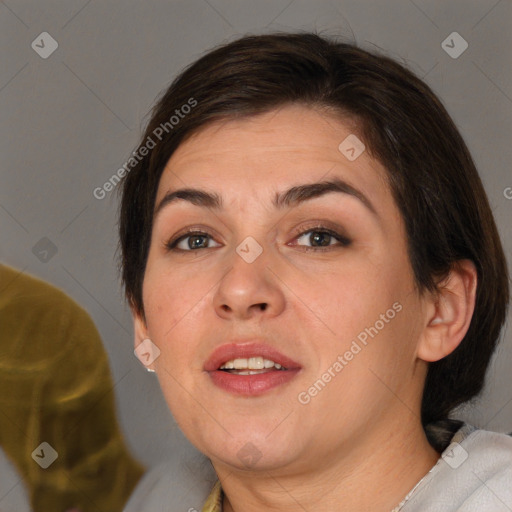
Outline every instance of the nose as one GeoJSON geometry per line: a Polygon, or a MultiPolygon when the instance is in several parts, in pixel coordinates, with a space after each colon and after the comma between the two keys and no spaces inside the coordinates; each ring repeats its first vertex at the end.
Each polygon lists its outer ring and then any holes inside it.
{"type": "Polygon", "coordinates": [[[214,297],[214,307],[218,315],[225,319],[249,319],[261,316],[273,317],[279,315],[285,307],[285,298],[282,287],[282,283],[272,266],[268,253],[264,250],[254,261],[246,260],[234,251],[231,267],[222,277],[214,297]]]}

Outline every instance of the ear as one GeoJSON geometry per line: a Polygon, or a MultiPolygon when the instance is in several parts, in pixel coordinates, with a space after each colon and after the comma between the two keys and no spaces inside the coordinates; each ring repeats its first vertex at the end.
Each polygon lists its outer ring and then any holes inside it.
{"type": "Polygon", "coordinates": [[[133,308],[131,308],[133,318],[134,322],[134,343],[136,348],[143,340],[148,338],[148,331],[145,319],[143,314],[138,312],[133,308]]]}
{"type": "Polygon", "coordinates": [[[461,342],[468,330],[474,310],[477,284],[477,273],[474,263],[469,260],[460,260],[455,264],[447,277],[438,286],[438,292],[427,299],[426,316],[426,324],[419,343],[417,355],[421,359],[428,362],[438,361],[453,352],[461,342]]]}
{"type": "Polygon", "coordinates": [[[155,354],[152,352],[155,350],[152,342],[148,343],[149,339],[149,334],[145,319],[142,313],[137,312],[134,308],[131,308],[134,324],[134,344],[135,354],[148,371],[155,371],[154,364],[155,354]],[[147,357],[148,351],[150,355],[151,364],[147,364],[144,362],[147,357]]]}

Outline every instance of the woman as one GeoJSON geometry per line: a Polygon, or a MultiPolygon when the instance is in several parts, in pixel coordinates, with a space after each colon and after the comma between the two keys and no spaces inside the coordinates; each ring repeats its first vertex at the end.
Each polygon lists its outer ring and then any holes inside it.
{"type": "Polygon", "coordinates": [[[202,510],[231,512],[311,510],[320,511],[508,510],[512,507],[511,480],[512,440],[505,435],[482,431],[448,417],[453,409],[479,393],[505,317],[509,294],[506,262],[486,194],[466,146],[441,102],[425,84],[392,59],[307,33],[248,36],[213,50],[186,69],[160,99],[124,179],[120,219],[123,279],[135,322],[135,346],[150,370],[155,370],[172,414],[189,440],[209,458],[219,479],[202,510]]]}

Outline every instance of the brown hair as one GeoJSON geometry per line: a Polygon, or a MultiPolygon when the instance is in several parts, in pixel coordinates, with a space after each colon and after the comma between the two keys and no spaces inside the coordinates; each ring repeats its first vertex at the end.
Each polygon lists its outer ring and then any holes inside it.
{"type": "Polygon", "coordinates": [[[509,297],[507,265],[497,230],[484,188],[467,147],[449,115],[432,90],[411,72],[389,57],[368,52],[351,44],[330,40],[313,33],[280,33],[244,37],[210,51],[183,71],[168,88],[154,108],[141,145],[167,127],[161,141],[135,164],[123,181],[119,223],[122,277],[127,298],[132,308],[143,316],[142,285],[151,236],[155,199],[160,177],[167,162],[180,143],[208,123],[263,113],[287,104],[299,103],[319,108],[329,108],[340,115],[357,119],[361,127],[361,136],[370,154],[385,166],[394,199],[405,221],[409,254],[418,290],[435,292],[439,283],[459,260],[468,259],[475,263],[478,275],[475,311],[467,334],[458,348],[442,360],[430,363],[422,403],[422,425],[445,419],[454,408],[476,396],[482,389],[487,368],[505,318],[509,297]],[[196,105],[171,126],[169,121],[183,105],[192,104],[196,105]]]}

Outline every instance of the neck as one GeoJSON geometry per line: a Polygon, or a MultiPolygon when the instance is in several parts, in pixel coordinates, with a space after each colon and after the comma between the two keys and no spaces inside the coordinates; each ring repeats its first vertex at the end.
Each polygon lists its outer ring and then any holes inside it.
{"type": "Polygon", "coordinates": [[[318,512],[325,512],[339,509],[341,502],[345,512],[367,510],[389,512],[400,503],[421,478],[434,466],[440,455],[428,443],[421,424],[407,427],[402,417],[402,424],[396,420],[392,429],[375,429],[365,433],[361,441],[350,441],[351,446],[349,451],[342,446],[343,455],[336,454],[328,463],[324,458],[320,466],[311,461],[312,470],[291,472],[289,467],[279,470],[251,472],[235,470],[230,466],[213,464],[222,484],[224,495],[223,512],[255,512],[260,510],[286,512],[301,510],[314,510],[318,512]]]}

